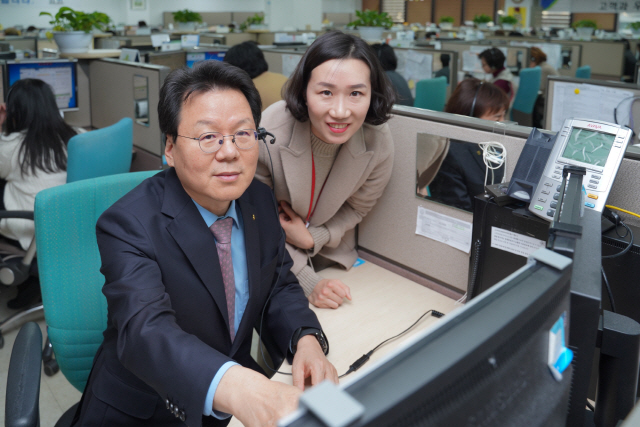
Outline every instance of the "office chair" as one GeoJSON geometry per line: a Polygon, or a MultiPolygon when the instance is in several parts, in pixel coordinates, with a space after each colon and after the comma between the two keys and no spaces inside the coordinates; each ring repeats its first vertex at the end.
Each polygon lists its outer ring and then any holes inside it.
{"type": "MultiPolygon", "coordinates": [[[[85,179],[129,172],[132,158],[133,124],[131,118],[124,118],[115,124],[105,128],[76,135],[69,140],[67,148],[68,155],[67,166],[67,183],[85,179]]],[[[0,285],[9,286],[16,286],[22,284],[31,277],[37,277],[37,267],[33,262],[36,252],[35,238],[26,253],[20,249],[0,263],[0,285]]],[[[2,333],[12,329],[27,319],[35,318],[42,310],[42,303],[27,308],[0,322],[0,349],[4,344],[2,333]]],[[[51,349],[47,342],[43,359],[46,375],[54,375],[58,369],[52,357],[51,349]]],[[[33,219],[33,213],[21,211],[0,211],[0,218],[18,218],[33,219]]]]}
{"type": "MultiPolygon", "coordinates": [[[[69,382],[81,392],[85,387],[95,354],[103,339],[102,333],[106,327],[107,313],[106,300],[101,291],[105,277],[99,272],[101,263],[96,238],[95,225],[102,212],[145,179],[157,173],[157,171],[129,173],[84,180],[48,189],[37,194],[35,206],[36,244],[38,248],[38,263],[42,297],[49,338],[55,351],[58,365],[69,382]]],[[[11,396],[11,402],[32,408],[38,406],[25,402],[19,393],[29,393],[28,387],[10,390],[8,382],[7,396],[11,396]]],[[[68,419],[68,426],[75,411],[75,405],[65,413],[61,419],[68,419]]],[[[21,356],[38,358],[37,371],[40,372],[41,337],[36,356],[21,356]]],[[[27,324],[24,328],[34,329],[27,324]]]]}
{"type": "Polygon", "coordinates": [[[541,70],[539,66],[523,69],[519,73],[520,81],[512,106],[511,113],[511,119],[517,121],[520,125],[531,126],[533,121],[533,111],[540,87],[541,77],[541,70]]]}
{"type": "Polygon", "coordinates": [[[589,65],[585,65],[580,67],[576,69],[575,77],[578,78],[590,79],[591,77],[591,68],[589,65]]]}
{"type": "Polygon", "coordinates": [[[444,111],[446,96],[447,80],[445,76],[434,78],[421,80],[416,83],[416,94],[414,102],[414,107],[422,108],[437,111],[444,111]]]}

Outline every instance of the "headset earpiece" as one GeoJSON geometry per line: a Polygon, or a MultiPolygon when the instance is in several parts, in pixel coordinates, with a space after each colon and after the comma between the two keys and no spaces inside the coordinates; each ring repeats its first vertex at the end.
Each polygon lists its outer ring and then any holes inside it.
{"type": "Polygon", "coordinates": [[[270,144],[274,144],[276,140],[276,136],[269,132],[264,129],[266,128],[260,127],[257,129],[258,133],[258,138],[262,140],[266,143],[266,139],[267,135],[271,137],[271,139],[269,142],[270,144]]]}

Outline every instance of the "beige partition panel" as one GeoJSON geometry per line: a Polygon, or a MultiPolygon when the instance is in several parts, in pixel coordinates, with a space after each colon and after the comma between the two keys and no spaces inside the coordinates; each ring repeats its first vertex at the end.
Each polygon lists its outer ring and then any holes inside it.
{"type": "Polygon", "coordinates": [[[150,64],[166,66],[171,70],[177,69],[182,67],[186,65],[186,51],[172,51],[170,52],[154,52],[148,54],[148,63],[150,64]]]}
{"type": "Polygon", "coordinates": [[[247,41],[253,41],[257,42],[257,33],[229,33],[225,35],[226,45],[230,47],[247,41]]]}
{"type": "MultiPolygon", "coordinates": [[[[428,238],[415,234],[418,206],[464,221],[472,222],[474,217],[471,213],[446,206],[429,200],[419,199],[415,196],[416,162],[416,148],[417,134],[421,132],[472,142],[498,141],[505,145],[508,155],[506,177],[510,179],[531,128],[512,125],[503,133],[487,121],[405,107],[396,107],[389,125],[394,139],[395,151],[394,167],[391,179],[381,198],[359,226],[358,239],[359,247],[448,286],[463,292],[467,290],[469,254],[428,238]]],[[[628,158],[624,158],[609,198],[608,203],[634,212],[640,213],[640,199],[637,195],[637,187],[640,180],[640,161],[628,158]]],[[[629,224],[640,225],[638,218],[622,214],[629,224]]]]}
{"type": "Polygon", "coordinates": [[[427,111],[408,107],[395,107],[394,115],[389,124],[394,141],[395,151],[394,165],[391,179],[384,193],[372,210],[359,226],[358,239],[359,247],[448,286],[466,292],[469,254],[434,240],[415,234],[418,206],[471,223],[473,214],[431,201],[417,198],[415,194],[416,182],[416,162],[417,134],[421,132],[472,142],[496,141],[505,145],[508,155],[506,175],[510,178],[529,131],[528,128],[517,126],[510,128],[516,130],[520,136],[503,136],[504,130],[497,125],[494,133],[491,129],[492,123],[483,120],[427,111]],[[484,131],[472,129],[473,125],[489,127],[484,131]]]}
{"type": "Polygon", "coordinates": [[[140,64],[121,61],[113,59],[103,59],[90,63],[91,83],[91,108],[93,126],[97,128],[105,127],[113,124],[125,117],[130,117],[134,122],[133,128],[134,134],[134,145],[158,156],[162,156],[162,136],[159,128],[157,108],[160,88],[169,71],[168,67],[146,64],[140,64]],[[148,78],[148,105],[149,127],[135,122],[134,76],[143,76],[148,78]]]}
{"type": "Polygon", "coordinates": [[[260,11],[257,11],[253,12],[232,12],[232,21],[234,21],[239,25],[246,21],[249,17],[253,17],[255,15],[264,16],[264,13],[260,11]]]}
{"type": "Polygon", "coordinates": [[[90,63],[96,60],[80,59],[77,63],[77,81],[78,103],[78,110],[64,113],[65,121],[71,126],[87,128],[92,126],[91,113],[90,77],[90,63]]]}
{"type": "Polygon", "coordinates": [[[264,33],[258,33],[257,36],[257,43],[260,45],[273,45],[275,41],[275,33],[271,32],[266,32],[264,33]]]}
{"type": "Polygon", "coordinates": [[[288,77],[292,71],[294,63],[297,63],[308,47],[304,46],[305,47],[290,49],[264,49],[263,52],[269,67],[269,71],[283,74],[288,77]]]}
{"type": "Polygon", "coordinates": [[[12,36],[8,36],[1,40],[3,43],[7,43],[15,50],[30,50],[37,53],[37,37],[24,37],[18,36],[14,37],[12,36]]]}
{"type": "Polygon", "coordinates": [[[355,14],[347,13],[324,13],[323,19],[333,23],[334,27],[337,28],[344,26],[355,20],[357,18],[355,14]]]}
{"type": "MultiPolygon", "coordinates": [[[[199,12],[204,22],[211,26],[212,25],[229,25],[232,21],[232,12],[199,12]]],[[[163,20],[165,28],[169,23],[174,23],[173,16],[173,12],[163,12],[163,20]]]]}

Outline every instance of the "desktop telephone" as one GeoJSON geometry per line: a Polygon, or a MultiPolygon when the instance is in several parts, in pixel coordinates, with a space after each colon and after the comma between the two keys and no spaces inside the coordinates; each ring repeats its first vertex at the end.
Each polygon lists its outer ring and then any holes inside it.
{"type": "Polygon", "coordinates": [[[541,177],[530,203],[529,210],[536,215],[551,222],[554,217],[562,181],[562,171],[565,165],[569,165],[585,167],[587,171],[583,183],[585,198],[584,207],[602,212],[627,147],[632,135],[632,130],[626,127],[615,124],[594,120],[569,118],[565,120],[556,140],[541,177]]]}

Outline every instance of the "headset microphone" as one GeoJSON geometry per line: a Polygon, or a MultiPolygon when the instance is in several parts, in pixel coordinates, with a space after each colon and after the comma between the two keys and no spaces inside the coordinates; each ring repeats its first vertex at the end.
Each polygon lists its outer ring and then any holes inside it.
{"type": "Polygon", "coordinates": [[[266,143],[266,137],[269,136],[271,137],[270,144],[274,144],[276,140],[276,136],[269,132],[264,128],[260,127],[257,129],[258,133],[258,138],[262,140],[266,143]]]}

